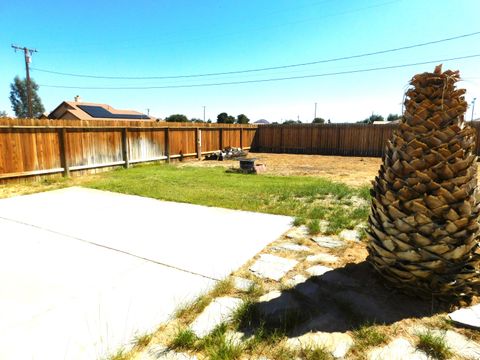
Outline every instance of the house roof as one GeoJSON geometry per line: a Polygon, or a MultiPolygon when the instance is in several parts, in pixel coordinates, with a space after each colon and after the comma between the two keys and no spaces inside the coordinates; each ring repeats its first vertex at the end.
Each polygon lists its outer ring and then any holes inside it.
{"type": "Polygon", "coordinates": [[[54,109],[48,116],[50,119],[68,119],[75,118],[81,120],[153,120],[155,119],[139,112],[131,110],[124,110],[116,109],[106,104],[69,101],[64,101],[54,109]]]}
{"type": "Polygon", "coordinates": [[[261,119],[254,122],[256,124],[269,124],[269,122],[265,119],[261,119]]]}

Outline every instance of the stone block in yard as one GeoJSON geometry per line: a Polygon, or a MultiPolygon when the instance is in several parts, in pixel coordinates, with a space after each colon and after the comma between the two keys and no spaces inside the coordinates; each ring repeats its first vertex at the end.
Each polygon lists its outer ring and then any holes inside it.
{"type": "Polygon", "coordinates": [[[334,263],[339,260],[337,256],[326,253],[318,253],[318,254],[307,256],[306,260],[309,262],[313,262],[318,263],[316,262],[329,263],[334,263]]]}
{"type": "Polygon", "coordinates": [[[443,338],[445,343],[449,348],[451,352],[465,359],[477,360],[480,359],[480,344],[474,341],[469,339],[463,335],[451,330],[429,329],[423,326],[417,326],[409,329],[409,332],[413,335],[417,335],[427,333],[443,338]]]}
{"type": "Polygon", "coordinates": [[[227,322],[231,317],[234,312],[242,303],[241,299],[229,297],[221,297],[213,300],[204,310],[192,323],[190,327],[197,337],[201,338],[207,335],[219,325],[224,322],[227,322]]]}
{"type": "Polygon", "coordinates": [[[288,339],[286,343],[287,346],[295,350],[306,349],[311,348],[309,349],[322,348],[328,352],[335,358],[344,358],[354,342],[350,335],[343,333],[335,332],[331,333],[323,332],[317,332],[313,333],[308,333],[301,336],[288,339]]]}
{"type": "Polygon", "coordinates": [[[293,287],[297,285],[306,281],[307,279],[305,276],[298,274],[292,277],[292,278],[285,281],[285,284],[290,287],[293,287]]]}
{"type": "Polygon", "coordinates": [[[332,268],[320,265],[315,265],[306,269],[306,272],[312,276],[320,276],[334,269],[332,269],[332,268]]]}
{"type": "Polygon", "coordinates": [[[471,327],[476,329],[480,329],[480,304],[478,304],[467,308],[463,308],[455,311],[449,314],[450,319],[457,324],[462,326],[471,327]]]}
{"type": "Polygon", "coordinates": [[[247,291],[254,285],[254,281],[243,278],[234,276],[232,279],[234,288],[238,290],[238,291],[242,291],[246,292],[247,291]]]}
{"type": "Polygon", "coordinates": [[[359,242],[361,238],[360,233],[356,230],[344,230],[339,233],[340,240],[341,239],[346,241],[350,241],[359,242]]]}
{"type": "Polygon", "coordinates": [[[299,314],[302,310],[303,305],[297,301],[293,295],[289,292],[283,292],[276,290],[274,290],[260,297],[256,306],[260,318],[264,319],[269,326],[276,326],[283,323],[290,315],[299,314]]]}
{"type": "Polygon", "coordinates": [[[261,254],[259,258],[249,269],[252,273],[261,278],[265,278],[277,281],[281,279],[286,273],[294,268],[298,263],[298,261],[277,256],[268,254],[261,254]]]}
{"type": "Polygon", "coordinates": [[[310,252],[311,250],[309,247],[292,243],[282,243],[273,247],[273,249],[278,250],[282,250],[298,252],[310,252]]]}
{"type": "Polygon", "coordinates": [[[325,236],[321,235],[323,236],[317,236],[310,238],[315,242],[319,245],[319,246],[327,248],[336,248],[341,247],[345,245],[343,241],[342,241],[337,238],[330,236],[325,236]]]}
{"type": "Polygon", "coordinates": [[[425,353],[418,350],[407,340],[404,338],[397,338],[384,347],[375,348],[369,352],[368,356],[368,360],[428,360],[430,359],[425,353]]]}
{"type": "Polygon", "coordinates": [[[294,228],[293,227],[290,231],[289,230],[285,236],[290,239],[293,239],[298,240],[306,238],[309,236],[309,232],[308,228],[304,225],[301,226],[294,228]]]}

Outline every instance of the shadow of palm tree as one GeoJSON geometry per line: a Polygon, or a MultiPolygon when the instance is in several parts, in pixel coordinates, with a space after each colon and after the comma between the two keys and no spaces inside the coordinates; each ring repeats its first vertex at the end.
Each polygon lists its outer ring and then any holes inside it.
{"type": "Polygon", "coordinates": [[[288,290],[272,294],[269,298],[252,305],[251,309],[240,323],[240,328],[254,332],[256,327],[261,326],[272,331],[278,330],[291,336],[299,336],[311,331],[334,332],[344,332],[348,330],[353,330],[365,324],[391,324],[406,318],[419,318],[445,311],[447,307],[433,300],[427,300],[408,296],[394,289],[386,287],[383,280],[366,261],[356,264],[348,264],[344,267],[329,271],[320,276],[314,276],[288,290]]]}

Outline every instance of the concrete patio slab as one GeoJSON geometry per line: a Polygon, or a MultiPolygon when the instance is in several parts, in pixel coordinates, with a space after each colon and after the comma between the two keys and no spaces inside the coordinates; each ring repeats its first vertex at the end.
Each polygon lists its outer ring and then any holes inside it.
{"type": "Polygon", "coordinates": [[[130,342],[135,335],[154,330],[159,323],[166,320],[177,307],[215,284],[215,280],[225,277],[288,229],[292,219],[285,217],[166,202],[140,197],[80,188],[69,188],[55,191],[0,200],[0,321],[0,359],[98,359],[130,342]]]}

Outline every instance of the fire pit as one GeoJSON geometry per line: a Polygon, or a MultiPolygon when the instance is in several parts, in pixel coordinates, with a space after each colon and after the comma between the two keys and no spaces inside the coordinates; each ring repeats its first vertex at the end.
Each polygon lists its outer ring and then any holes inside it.
{"type": "Polygon", "coordinates": [[[244,171],[245,172],[255,172],[255,164],[256,158],[241,158],[240,160],[239,158],[240,165],[240,169],[244,171]]]}

